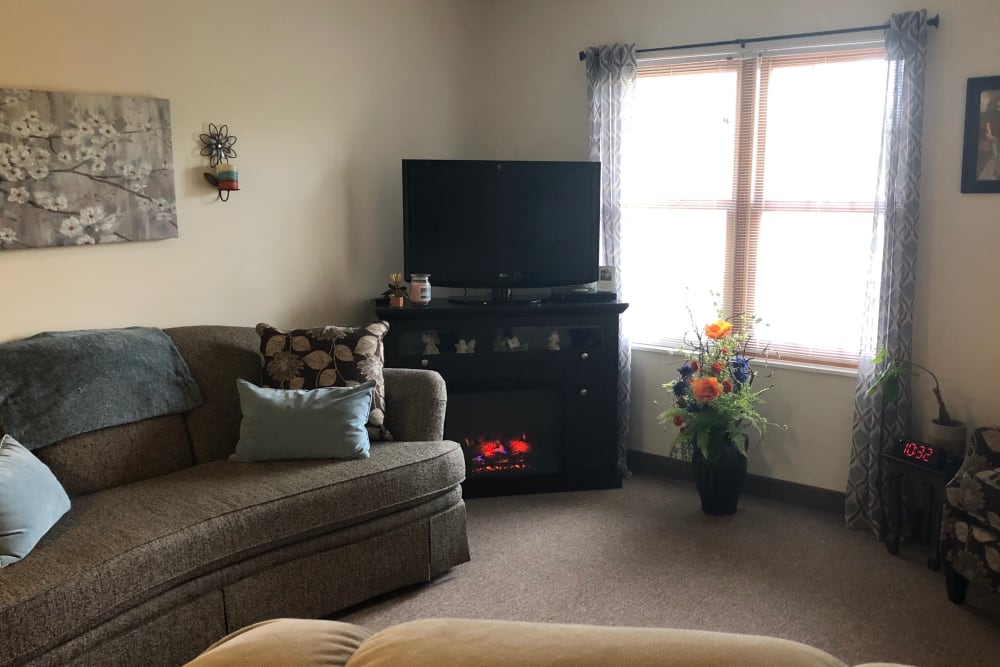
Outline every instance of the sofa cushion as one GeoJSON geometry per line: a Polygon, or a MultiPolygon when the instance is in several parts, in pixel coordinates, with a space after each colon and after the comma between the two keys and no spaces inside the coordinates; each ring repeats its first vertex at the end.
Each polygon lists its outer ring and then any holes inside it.
{"type": "Polygon", "coordinates": [[[0,643],[0,664],[18,657],[35,654],[184,582],[258,554],[415,505],[453,489],[464,478],[464,458],[457,443],[439,441],[373,445],[370,459],[342,461],[295,461],[248,464],[226,461],[211,462],[138,483],[81,496],[32,557],[5,569],[0,594],[0,627],[4,628],[5,640],[0,643]]]}
{"type": "Polygon", "coordinates": [[[406,665],[410,667],[438,667],[444,665],[474,665],[478,667],[604,667],[612,664],[639,667],[847,667],[844,663],[823,651],[804,644],[779,638],[681,629],[615,627],[467,619],[426,619],[399,624],[376,633],[365,641],[347,663],[347,667],[385,667],[391,665],[406,665]]]}
{"type": "Polygon", "coordinates": [[[380,321],[361,327],[331,326],[284,331],[263,323],[257,325],[256,330],[260,337],[260,349],[263,359],[262,386],[284,389],[311,389],[334,386],[350,386],[370,380],[376,383],[368,422],[372,440],[389,440],[391,436],[384,426],[385,406],[385,389],[382,369],[384,360],[382,339],[389,329],[388,322],[380,321]]]}
{"type": "Polygon", "coordinates": [[[281,390],[258,387],[240,378],[237,382],[243,415],[239,442],[230,460],[247,462],[272,460],[369,458],[370,438],[365,428],[371,403],[371,396],[374,383],[370,381],[354,387],[331,387],[308,390],[281,390]]]}
{"type": "Polygon", "coordinates": [[[200,389],[205,403],[185,414],[193,456],[196,463],[225,459],[234,451],[239,435],[241,416],[235,380],[241,378],[257,383],[260,379],[259,338],[253,328],[210,325],[171,328],[164,330],[172,339],[183,357],[200,389]]]}
{"type": "Polygon", "coordinates": [[[35,547],[38,542],[70,508],[70,500],[57,479],[46,465],[8,434],[0,437],[0,568],[21,560],[35,547]]]}
{"type": "Polygon", "coordinates": [[[51,469],[71,497],[135,482],[173,472],[193,465],[192,451],[184,415],[166,415],[129,424],[115,426],[74,436],[34,451],[35,455],[51,469]]]}

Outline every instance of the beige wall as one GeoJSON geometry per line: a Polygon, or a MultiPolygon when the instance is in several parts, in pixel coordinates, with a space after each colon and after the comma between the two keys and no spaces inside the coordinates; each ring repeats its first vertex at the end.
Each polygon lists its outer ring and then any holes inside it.
{"type": "Polygon", "coordinates": [[[402,267],[400,157],[460,156],[472,126],[465,111],[473,70],[467,56],[474,43],[480,8],[463,0],[39,0],[29,2],[0,1],[0,86],[169,98],[171,103],[180,239],[95,247],[13,251],[0,254],[0,340],[50,329],[198,323],[253,324],[263,319],[284,326],[356,321],[369,317],[363,302],[383,288],[388,272],[402,267]],[[197,138],[209,122],[226,123],[237,137],[242,190],[222,205],[202,178],[204,163],[197,138]]]}
{"type": "MultiPolygon", "coordinates": [[[[586,107],[584,75],[576,53],[588,45],[632,41],[644,47],[883,23],[891,12],[920,7],[909,0],[761,0],[749,3],[742,0],[624,0],[617,2],[582,0],[510,0],[488,4],[489,44],[480,58],[490,64],[490,91],[480,102],[479,113],[490,133],[480,138],[478,148],[492,156],[528,159],[582,159],[586,157],[586,107]]],[[[1000,422],[1000,395],[993,388],[1000,373],[1000,354],[991,342],[1000,326],[995,290],[1000,281],[1000,195],[961,195],[959,189],[965,82],[968,77],[1000,74],[999,4],[993,0],[962,0],[929,6],[930,13],[942,12],[941,29],[931,34],[929,43],[923,196],[913,358],[936,369],[953,413],[975,425],[1000,422]]],[[[776,388],[768,400],[768,414],[792,427],[786,432],[772,432],[751,461],[752,472],[842,491],[846,484],[854,379],[779,368],[775,373],[776,388]]],[[[672,359],[652,352],[634,353],[633,448],[665,455],[670,438],[655,422],[663,382],[673,377],[672,359]]],[[[926,380],[916,381],[921,419],[930,416],[932,400],[926,380]]],[[[803,318],[820,325],[818,311],[803,312],[803,318]]]]}

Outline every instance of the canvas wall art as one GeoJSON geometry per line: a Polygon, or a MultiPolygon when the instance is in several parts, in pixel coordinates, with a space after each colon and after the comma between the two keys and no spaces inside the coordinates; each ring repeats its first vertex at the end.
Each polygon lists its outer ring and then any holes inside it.
{"type": "Polygon", "coordinates": [[[167,99],[66,93],[0,88],[0,249],[7,250],[57,246],[70,246],[177,238],[177,224],[169,103],[167,99]]]}

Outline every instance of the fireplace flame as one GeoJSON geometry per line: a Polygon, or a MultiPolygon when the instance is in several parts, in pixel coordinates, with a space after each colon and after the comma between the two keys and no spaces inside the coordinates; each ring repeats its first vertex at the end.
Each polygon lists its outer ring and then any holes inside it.
{"type": "Polygon", "coordinates": [[[487,458],[493,458],[499,455],[502,455],[507,453],[502,444],[499,440],[488,440],[480,445],[480,452],[487,458]]]}
{"type": "Polygon", "coordinates": [[[462,440],[468,461],[469,473],[477,475],[495,473],[530,470],[532,466],[530,459],[533,447],[526,433],[521,432],[520,437],[506,438],[499,438],[487,436],[467,437],[462,440]]]}
{"type": "Polygon", "coordinates": [[[531,451],[531,446],[525,439],[517,439],[509,442],[509,446],[511,453],[517,455],[522,454],[526,454],[531,451]]]}

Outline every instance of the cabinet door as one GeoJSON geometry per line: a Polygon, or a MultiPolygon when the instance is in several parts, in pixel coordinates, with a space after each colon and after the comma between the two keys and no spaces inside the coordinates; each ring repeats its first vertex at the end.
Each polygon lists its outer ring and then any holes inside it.
{"type": "Polygon", "coordinates": [[[588,378],[576,377],[565,385],[564,440],[567,469],[572,474],[612,474],[616,471],[617,449],[615,439],[617,407],[617,382],[597,381],[597,376],[592,374],[588,378]]]}

